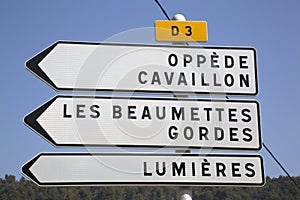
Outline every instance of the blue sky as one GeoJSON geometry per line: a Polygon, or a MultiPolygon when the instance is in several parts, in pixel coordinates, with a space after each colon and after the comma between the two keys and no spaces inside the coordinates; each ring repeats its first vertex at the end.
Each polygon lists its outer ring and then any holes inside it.
{"type": "MultiPolygon", "coordinates": [[[[1,62],[0,85],[1,95],[0,136],[0,178],[7,174],[13,174],[20,178],[20,167],[26,162],[40,152],[77,151],[76,149],[57,149],[30,130],[23,123],[23,117],[59,93],[57,93],[25,69],[24,62],[57,40],[86,41],[101,42],[114,35],[134,28],[153,27],[155,20],[166,19],[153,0],[112,0],[108,1],[94,0],[83,1],[75,0],[28,1],[2,0],[0,4],[0,54],[1,62]]],[[[230,0],[186,0],[160,0],[161,4],[165,7],[171,18],[175,13],[181,13],[191,20],[206,20],[208,24],[209,40],[205,45],[222,46],[251,46],[257,49],[259,80],[259,95],[255,98],[260,101],[263,140],[270,148],[290,173],[295,176],[300,175],[300,162],[299,158],[300,146],[299,118],[300,108],[299,104],[300,100],[300,81],[299,77],[300,71],[300,47],[300,15],[299,10],[300,4],[299,0],[274,0],[266,1],[254,0],[250,1],[230,0]]],[[[266,175],[274,177],[285,174],[263,149],[260,153],[264,158],[266,175]]]]}

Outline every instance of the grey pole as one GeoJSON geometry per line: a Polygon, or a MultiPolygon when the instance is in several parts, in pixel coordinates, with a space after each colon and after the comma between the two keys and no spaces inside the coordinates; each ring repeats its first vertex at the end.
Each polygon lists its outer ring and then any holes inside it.
{"type": "MultiPolygon", "coordinates": [[[[192,200],[192,187],[188,186],[178,186],[177,189],[177,200],[192,200]]],[[[186,21],[186,19],[184,15],[180,14],[175,14],[172,19],[172,20],[177,21],[186,21]]],[[[190,150],[176,150],[176,153],[190,153],[190,150]]],[[[173,45],[188,45],[187,43],[183,42],[173,42],[173,45]]],[[[186,95],[175,95],[175,97],[183,97],[188,98],[188,96],[186,95]]]]}

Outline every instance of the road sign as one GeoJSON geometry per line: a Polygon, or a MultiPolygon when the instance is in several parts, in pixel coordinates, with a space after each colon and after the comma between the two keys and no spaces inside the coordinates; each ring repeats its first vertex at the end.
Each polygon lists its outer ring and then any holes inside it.
{"type": "Polygon", "coordinates": [[[265,182],[262,158],[258,155],[226,155],[222,154],[218,155],[178,154],[123,154],[101,153],[94,154],[82,153],[41,153],[22,167],[22,172],[40,186],[63,186],[68,185],[72,186],[89,185],[172,185],[212,185],[221,186],[225,185],[242,186],[262,186],[265,182]]]}
{"type": "Polygon", "coordinates": [[[71,91],[73,90],[96,91],[141,92],[199,94],[253,95],[258,94],[257,79],[256,53],[254,48],[234,47],[211,47],[189,46],[144,45],[132,44],[96,43],[64,42],[57,42],[28,61],[26,65],[29,70],[58,91],[71,91]]]}
{"type": "Polygon", "coordinates": [[[255,101],[217,100],[182,99],[166,98],[141,98],[137,97],[133,98],[115,97],[87,97],[57,96],[28,115],[24,120],[25,124],[39,134],[49,142],[55,146],[76,147],[88,146],[105,147],[112,147],[114,146],[125,147],[170,148],[202,148],[252,150],[257,150],[261,149],[261,134],[259,110],[259,104],[255,101]]]}
{"type": "Polygon", "coordinates": [[[208,40],[207,25],[206,21],[175,21],[157,20],[155,23],[155,28],[156,40],[159,41],[179,41],[198,42],[207,42],[208,40]]]}

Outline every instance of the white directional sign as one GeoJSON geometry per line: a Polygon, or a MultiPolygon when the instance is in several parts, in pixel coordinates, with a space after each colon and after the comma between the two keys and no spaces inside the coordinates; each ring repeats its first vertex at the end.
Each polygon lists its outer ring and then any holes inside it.
{"type": "Polygon", "coordinates": [[[26,65],[28,69],[56,90],[61,91],[79,90],[98,91],[141,92],[170,93],[201,94],[253,95],[258,94],[256,52],[254,48],[240,47],[216,47],[182,46],[148,45],[126,44],[100,43],[64,42],[57,42],[28,61],[26,65]]]}
{"type": "Polygon", "coordinates": [[[207,148],[222,149],[257,150],[261,149],[261,132],[258,102],[254,101],[220,100],[208,100],[161,98],[87,97],[57,96],[25,117],[24,123],[39,134],[48,141],[55,146],[76,147],[88,146],[105,147],[110,147],[114,146],[127,147],[174,148],[207,148]]]}
{"type": "Polygon", "coordinates": [[[259,186],[263,186],[265,182],[263,164],[262,158],[258,155],[206,155],[188,154],[184,155],[174,154],[105,154],[101,153],[97,154],[71,153],[42,153],[34,158],[22,167],[22,172],[40,186],[59,186],[68,185],[72,186],[83,185],[212,185],[259,186]]]}

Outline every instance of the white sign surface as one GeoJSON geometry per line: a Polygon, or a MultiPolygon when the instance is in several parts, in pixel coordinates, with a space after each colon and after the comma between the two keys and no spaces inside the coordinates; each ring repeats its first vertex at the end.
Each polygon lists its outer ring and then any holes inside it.
{"type": "Polygon", "coordinates": [[[62,42],[57,42],[28,61],[26,65],[28,69],[58,91],[78,90],[101,91],[142,92],[154,92],[158,93],[165,92],[169,93],[206,94],[249,95],[256,95],[258,92],[256,59],[256,52],[254,48],[240,47],[211,47],[189,46],[175,46],[124,44],[98,43],[62,42]]]}
{"type": "Polygon", "coordinates": [[[112,97],[83,97],[57,96],[25,117],[25,124],[35,131],[55,146],[76,147],[88,146],[105,147],[117,146],[122,147],[178,148],[202,148],[252,150],[257,150],[261,149],[261,132],[258,101],[216,100],[179,99],[169,98],[132,98],[112,97]]]}
{"type": "Polygon", "coordinates": [[[184,155],[174,154],[102,154],[54,153],[42,153],[23,166],[22,171],[24,174],[38,184],[43,186],[66,185],[162,185],[224,185],[247,186],[263,186],[265,181],[262,158],[258,155],[206,155],[188,154],[184,155]]]}

